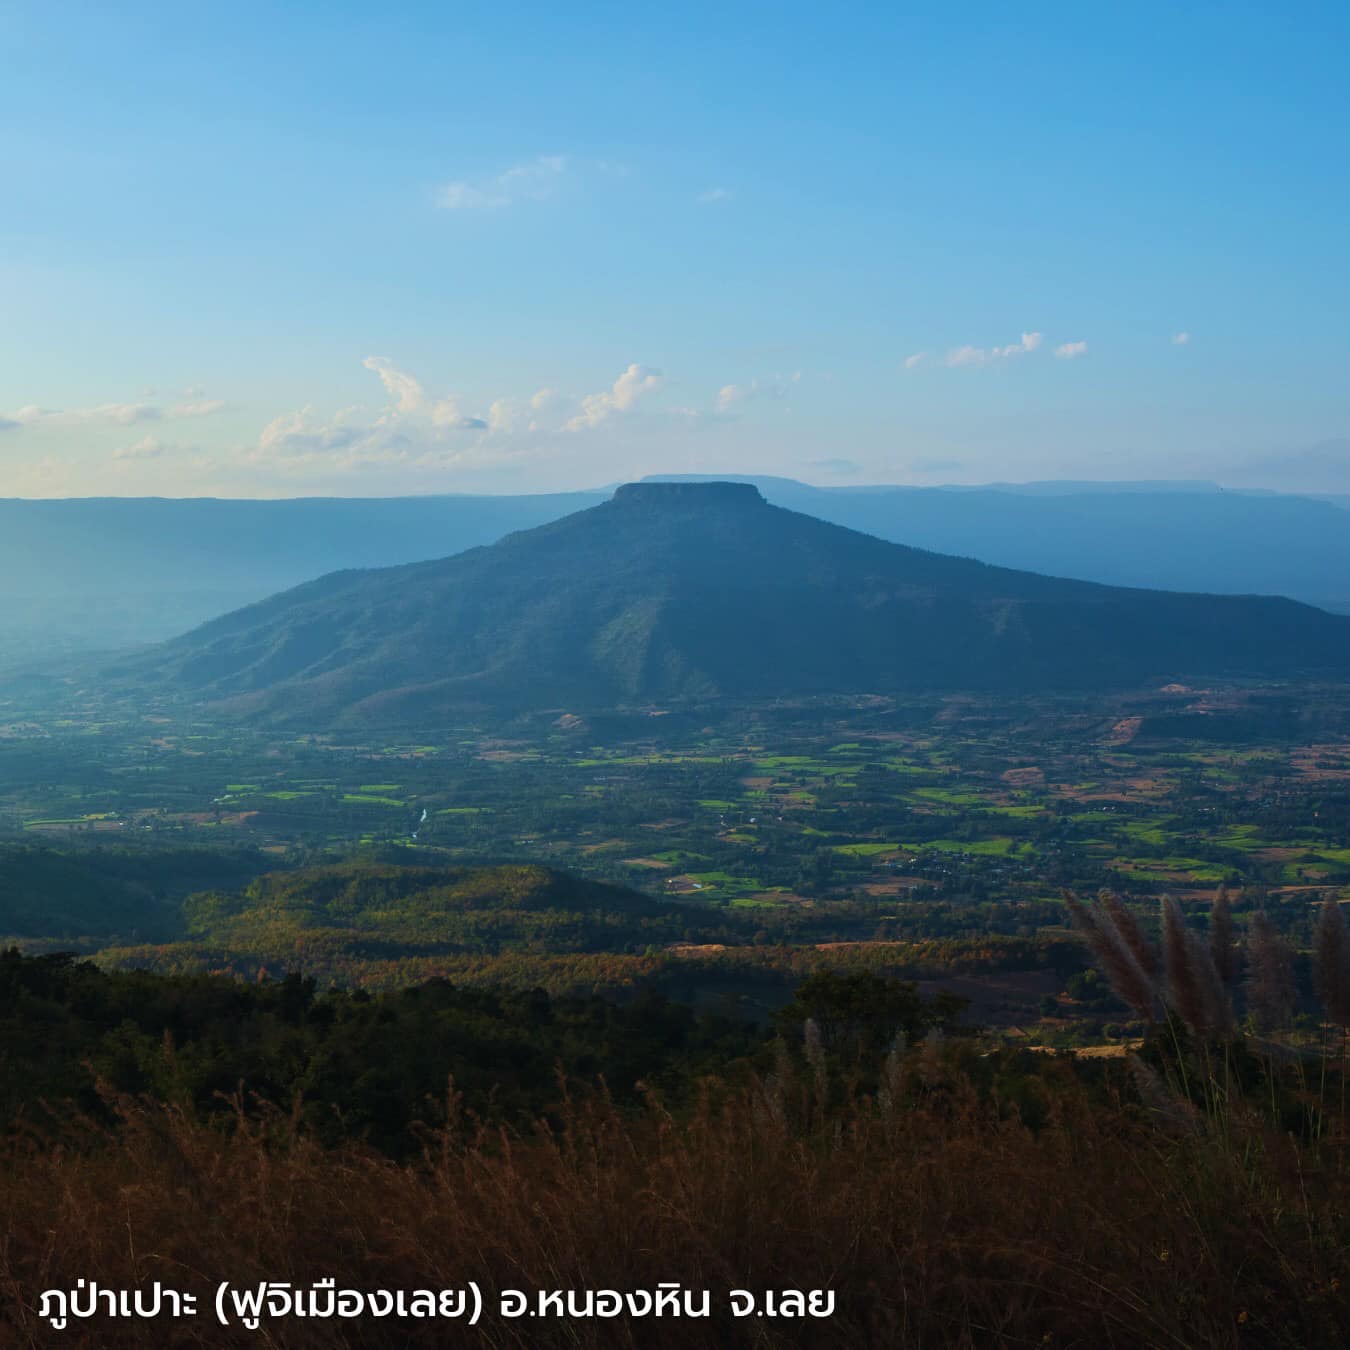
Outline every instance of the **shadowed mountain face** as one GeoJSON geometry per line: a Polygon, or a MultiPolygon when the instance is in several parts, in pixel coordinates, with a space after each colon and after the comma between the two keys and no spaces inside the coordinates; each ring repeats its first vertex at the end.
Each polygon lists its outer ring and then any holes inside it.
{"type": "Polygon", "coordinates": [[[118,684],[161,687],[227,704],[237,714],[296,724],[427,724],[469,709],[584,709],[714,697],[747,698],[949,689],[1002,691],[1114,687],[1187,676],[1350,672],[1350,620],[1282,599],[1200,596],[1113,588],[1019,572],[901,546],[770,505],[747,483],[627,484],[601,505],[444,560],[383,569],[335,573],[219,619],[108,672],[118,684]]]}

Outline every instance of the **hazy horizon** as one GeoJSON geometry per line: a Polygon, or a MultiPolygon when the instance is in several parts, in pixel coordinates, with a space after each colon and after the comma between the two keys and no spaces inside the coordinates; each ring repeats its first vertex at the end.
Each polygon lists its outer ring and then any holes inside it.
{"type": "Polygon", "coordinates": [[[602,482],[581,482],[549,488],[515,485],[507,488],[434,486],[419,490],[359,491],[194,492],[120,492],[98,491],[51,494],[0,494],[0,501],[52,502],[109,500],[218,501],[384,500],[445,496],[481,497],[588,496],[611,492],[623,483],[653,479],[688,477],[733,481],[778,479],[783,483],[825,492],[870,492],[894,489],[939,492],[998,492],[1047,497],[1120,493],[1213,494],[1231,493],[1244,496],[1296,496],[1319,500],[1350,499],[1350,493],[1291,487],[1243,486],[1195,478],[1153,479],[1037,479],[970,482],[832,482],[772,472],[727,469],[702,472],[658,469],[641,475],[602,482]]]}

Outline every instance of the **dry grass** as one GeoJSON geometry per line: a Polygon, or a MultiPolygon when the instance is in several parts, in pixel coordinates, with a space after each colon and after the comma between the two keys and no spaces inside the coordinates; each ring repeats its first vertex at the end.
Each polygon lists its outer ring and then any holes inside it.
{"type": "Polygon", "coordinates": [[[998,1104],[983,1106],[953,1064],[926,1047],[904,1059],[891,1055],[878,1099],[843,1099],[824,1109],[816,1074],[793,1074],[784,1057],[777,1074],[737,1091],[710,1086],[700,1110],[678,1122],[657,1105],[625,1118],[600,1097],[566,1108],[564,1130],[523,1139],[451,1127],[429,1138],[422,1161],[406,1167],[355,1149],[328,1151],[295,1134],[282,1114],[239,1116],[227,1132],[168,1109],[121,1102],[123,1121],[115,1136],[82,1129],[16,1146],[0,1175],[0,1334],[4,1346],[569,1346],[1301,1346],[1346,1343],[1350,1311],[1336,1281],[1346,1269],[1348,1183],[1342,1171],[1255,1129],[1239,1145],[1207,1135],[1167,1136],[1129,1105],[1090,1103],[1070,1064],[1050,1065],[1049,1121],[1034,1133],[998,1104]],[[258,1333],[224,1332],[207,1319],[176,1325],[91,1323],[56,1334],[34,1316],[38,1292],[88,1278],[119,1288],[155,1280],[208,1294],[217,1281],[311,1283],[330,1275],[356,1288],[458,1287],[472,1277],[489,1293],[503,1289],[654,1288],[662,1279],[713,1292],[716,1308],[730,1289],[835,1288],[838,1310],[830,1321],[513,1321],[490,1315],[472,1333],[429,1324],[275,1322],[258,1333]]]}

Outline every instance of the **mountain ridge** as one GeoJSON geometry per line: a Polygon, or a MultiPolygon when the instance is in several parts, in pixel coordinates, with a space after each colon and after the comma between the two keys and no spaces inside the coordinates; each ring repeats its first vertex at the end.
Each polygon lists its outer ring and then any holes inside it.
{"type": "Polygon", "coordinates": [[[592,709],[719,698],[746,699],[956,689],[1000,691],[1113,687],[1201,674],[1267,677],[1350,670],[1350,622],[1290,600],[1148,591],[1019,571],[898,544],[772,505],[750,484],[657,483],[623,484],[607,502],[447,558],[383,569],[338,571],[231,614],[108,670],[113,682],[205,699],[236,715],[288,722],[427,723],[470,710],[592,709]]]}
{"type": "MultiPolygon", "coordinates": [[[[0,669],[23,669],[67,654],[168,640],[199,623],[336,569],[393,565],[449,555],[605,500],[609,492],[592,490],[551,494],[237,500],[227,498],[0,500],[0,669]]],[[[1310,496],[1164,489],[1158,484],[1008,484],[966,488],[889,485],[816,487],[783,477],[723,474],[756,483],[772,503],[895,541],[1011,567],[1120,585],[1226,593],[1280,594],[1328,608],[1350,612],[1350,531],[1344,527],[1348,500],[1317,500],[1310,496]]]]}

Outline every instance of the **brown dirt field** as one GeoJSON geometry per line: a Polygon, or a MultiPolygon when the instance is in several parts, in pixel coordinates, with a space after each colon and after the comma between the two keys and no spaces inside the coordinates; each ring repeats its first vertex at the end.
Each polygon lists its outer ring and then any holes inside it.
{"type": "Polygon", "coordinates": [[[1294,751],[1290,758],[1291,767],[1303,777],[1315,781],[1342,781],[1350,779],[1350,746],[1339,744],[1316,744],[1294,751]],[[1326,767],[1317,761],[1334,761],[1334,767],[1326,767]]]}
{"type": "Polygon", "coordinates": [[[912,946],[912,943],[903,941],[867,939],[868,940],[848,940],[827,942],[812,944],[817,950],[828,950],[862,948],[896,948],[912,946]]]}
{"type": "Polygon", "coordinates": [[[1139,715],[1122,719],[1114,724],[1105,739],[1105,745],[1120,745],[1128,743],[1135,738],[1142,724],[1142,719],[1139,715]]]}
{"type": "Polygon", "coordinates": [[[925,878],[906,876],[897,876],[884,881],[868,883],[863,889],[867,894],[879,896],[894,895],[927,883],[925,878]]]}
{"type": "Polygon", "coordinates": [[[1038,766],[1028,766],[1005,770],[1001,775],[1002,781],[1012,786],[1028,786],[1043,783],[1045,779],[1044,771],[1038,766]]]}
{"type": "Polygon", "coordinates": [[[239,825],[254,817],[259,813],[255,810],[241,812],[223,813],[217,817],[214,813],[206,812],[182,813],[166,816],[165,820],[191,824],[209,824],[218,819],[220,825],[239,825]]]}
{"type": "Polygon", "coordinates": [[[754,894],[751,899],[783,905],[794,905],[804,907],[814,907],[815,902],[808,898],[790,892],[766,891],[754,894]]]}

